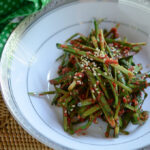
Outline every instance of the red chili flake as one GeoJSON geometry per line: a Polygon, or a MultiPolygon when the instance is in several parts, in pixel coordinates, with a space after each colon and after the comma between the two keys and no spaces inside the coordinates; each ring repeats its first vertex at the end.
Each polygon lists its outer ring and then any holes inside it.
{"type": "Polygon", "coordinates": [[[59,47],[64,48],[68,48],[68,46],[66,45],[62,45],[59,47]]]}
{"type": "Polygon", "coordinates": [[[134,83],[137,85],[139,85],[139,82],[137,81],[134,83]]]}
{"type": "Polygon", "coordinates": [[[114,100],[113,99],[109,99],[108,102],[110,104],[112,104],[114,100]]]}
{"type": "Polygon", "coordinates": [[[96,106],[97,107],[99,108],[99,105],[97,103],[96,106]]]}
{"type": "Polygon", "coordinates": [[[92,41],[96,43],[98,41],[95,39],[92,41]]]}
{"type": "Polygon", "coordinates": [[[80,77],[84,77],[84,73],[80,72],[79,72],[75,74],[75,76],[80,77]]]}
{"type": "Polygon", "coordinates": [[[79,129],[74,132],[78,135],[80,132],[81,134],[82,129],[79,129]]]}
{"type": "Polygon", "coordinates": [[[81,43],[82,41],[82,39],[74,39],[76,40],[71,40],[70,43],[73,42],[77,42],[81,43]]]}
{"type": "Polygon", "coordinates": [[[140,90],[140,96],[142,96],[142,92],[140,90]]]}
{"type": "Polygon", "coordinates": [[[134,67],[132,66],[127,70],[132,71],[134,70],[134,67]]]}
{"type": "Polygon", "coordinates": [[[138,117],[137,119],[139,122],[140,118],[140,117],[138,117]]]}
{"type": "Polygon", "coordinates": [[[109,137],[109,133],[107,132],[105,132],[105,136],[108,137],[109,137]]]}
{"type": "Polygon", "coordinates": [[[81,117],[80,120],[82,122],[86,121],[84,119],[84,118],[81,117]]]}
{"type": "Polygon", "coordinates": [[[51,80],[49,81],[51,84],[55,84],[57,82],[55,80],[51,80]]]}
{"type": "Polygon", "coordinates": [[[134,105],[137,106],[138,105],[138,101],[135,101],[134,105]]]}
{"type": "Polygon", "coordinates": [[[85,99],[86,97],[86,95],[85,94],[81,94],[80,98],[81,96],[81,99],[85,99]]]}
{"type": "Polygon", "coordinates": [[[126,48],[124,51],[124,54],[128,54],[128,50],[126,48]]]}
{"type": "Polygon", "coordinates": [[[73,46],[77,48],[82,48],[82,46],[78,43],[77,43],[73,46]]]}
{"type": "Polygon", "coordinates": [[[120,110],[118,114],[119,114],[120,117],[124,112],[125,112],[123,108],[122,110],[120,110]]]}
{"type": "Polygon", "coordinates": [[[143,76],[140,78],[143,80],[146,78],[143,76]]]}
{"type": "Polygon", "coordinates": [[[90,109],[91,108],[90,104],[88,107],[87,105],[87,109],[90,109]]]}
{"type": "Polygon", "coordinates": [[[67,67],[66,67],[62,69],[62,74],[64,74],[70,71],[71,69],[67,67]]]}
{"type": "Polygon", "coordinates": [[[128,109],[127,111],[126,109],[126,112],[130,112],[132,111],[128,109]]]}
{"type": "Polygon", "coordinates": [[[71,118],[69,117],[67,118],[68,124],[71,124],[71,118]]]}
{"type": "Polygon", "coordinates": [[[97,118],[96,117],[93,121],[94,124],[98,124],[97,118]]]}
{"type": "Polygon", "coordinates": [[[76,62],[76,60],[75,59],[71,59],[70,57],[69,62],[70,62],[74,65],[76,62]]]}
{"type": "Polygon", "coordinates": [[[98,81],[96,81],[96,85],[99,85],[100,82],[98,81]]]}
{"type": "Polygon", "coordinates": [[[116,88],[116,83],[114,82],[112,82],[113,87],[116,88]]]}
{"type": "Polygon", "coordinates": [[[128,75],[130,77],[134,76],[133,75],[133,74],[129,72],[128,75]]]}
{"type": "Polygon", "coordinates": [[[73,55],[71,55],[70,58],[73,59],[76,57],[73,55]]]}
{"type": "Polygon", "coordinates": [[[101,118],[101,114],[97,117],[101,118]]]}
{"type": "MultiPolygon", "coordinates": [[[[118,48],[121,48],[121,46],[118,42],[118,48]]],[[[115,52],[116,52],[116,51],[115,50],[115,52]]]]}
{"type": "Polygon", "coordinates": [[[67,117],[67,113],[64,112],[64,116],[67,117]]]}
{"type": "Polygon", "coordinates": [[[62,69],[62,65],[60,65],[58,69],[61,70],[62,69]]]}
{"type": "Polygon", "coordinates": [[[138,106],[138,101],[135,99],[133,99],[132,101],[136,107],[137,104],[138,106]]]}
{"type": "Polygon", "coordinates": [[[130,51],[132,49],[130,47],[126,47],[126,49],[130,51]]]}
{"type": "Polygon", "coordinates": [[[75,40],[71,40],[70,43],[71,44],[73,45],[77,42],[75,40]]]}
{"type": "Polygon", "coordinates": [[[111,32],[115,33],[116,31],[117,33],[117,29],[118,28],[115,27],[111,28],[111,32]]]}
{"type": "Polygon", "coordinates": [[[113,44],[114,47],[118,47],[119,44],[115,42],[113,44]]]}
{"type": "Polygon", "coordinates": [[[86,54],[88,57],[91,53],[90,52],[86,52],[86,54]]]}
{"type": "Polygon", "coordinates": [[[82,135],[86,135],[85,131],[84,133],[83,131],[82,135]]]}
{"type": "Polygon", "coordinates": [[[137,101],[134,99],[131,101],[134,103],[137,101]]]}
{"type": "Polygon", "coordinates": [[[127,50],[125,45],[122,49],[125,51],[126,50],[127,50]]]}
{"type": "Polygon", "coordinates": [[[80,42],[80,43],[84,41],[81,39],[76,39],[76,41],[80,42]]]}
{"type": "Polygon", "coordinates": [[[83,46],[81,46],[79,42],[78,44],[78,41],[73,40],[70,42],[76,49],[76,47],[81,48],[83,46]]]}
{"type": "Polygon", "coordinates": [[[106,61],[105,59],[105,64],[109,65],[110,64],[118,64],[118,60],[108,59],[106,61]]]}
{"type": "Polygon", "coordinates": [[[122,88],[122,92],[125,92],[124,88],[123,90],[122,88]]]}
{"type": "Polygon", "coordinates": [[[100,41],[102,41],[102,37],[100,33],[99,36],[100,41]]]}
{"type": "Polygon", "coordinates": [[[95,103],[95,100],[93,99],[90,101],[93,103],[95,103]]]}
{"type": "Polygon", "coordinates": [[[146,80],[145,82],[145,86],[147,89],[148,85],[148,82],[146,80]]]}
{"type": "Polygon", "coordinates": [[[90,88],[91,91],[95,91],[95,89],[94,88],[90,88]]]}
{"type": "Polygon", "coordinates": [[[81,116],[79,115],[76,117],[79,119],[81,119],[81,116]]]}
{"type": "Polygon", "coordinates": [[[105,56],[103,57],[99,56],[98,58],[103,59],[105,58],[105,56]]]}
{"type": "Polygon", "coordinates": [[[97,100],[99,100],[101,96],[101,93],[98,93],[97,100]]]}
{"type": "Polygon", "coordinates": [[[78,51],[81,51],[77,48],[75,47],[72,49],[74,49],[77,54],[78,54],[78,51]]]}
{"type": "Polygon", "coordinates": [[[127,103],[127,100],[124,96],[123,99],[123,103],[127,103]]]}

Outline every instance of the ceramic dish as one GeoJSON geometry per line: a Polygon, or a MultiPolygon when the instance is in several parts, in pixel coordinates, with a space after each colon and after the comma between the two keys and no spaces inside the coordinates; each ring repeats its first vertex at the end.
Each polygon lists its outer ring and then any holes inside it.
{"type": "MultiPolygon", "coordinates": [[[[107,1],[96,0],[90,1],[83,0],[79,1],[56,0],[58,1],[52,1],[52,3],[40,13],[31,16],[22,21],[22,22],[11,35],[5,47],[1,60],[0,73],[1,87],[5,101],[10,111],[18,122],[27,132],[40,141],[50,147],[57,149],[96,150],[102,149],[104,150],[113,149],[117,150],[122,149],[135,149],[150,145],[150,119],[142,126],[137,126],[129,125],[127,129],[131,134],[127,136],[121,135],[117,138],[108,139],[104,137],[105,125],[100,121],[99,125],[92,125],[92,127],[88,129],[86,136],[79,136],[75,135],[71,136],[64,132],[62,124],[62,117],[61,110],[51,106],[50,104],[52,97],[43,97],[41,98],[28,96],[28,92],[37,92],[46,91],[53,88],[48,85],[48,80],[56,76],[57,68],[59,63],[54,60],[63,53],[55,47],[57,42],[61,43],[63,42],[74,33],[80,32],[86,35],[90,32],[92,25],[91,21],[94,17],[99,18],[107,18],[102,24],[102,28],[109,28],[118,23],[120,23],[119,31],[121,36],[127,36],[129,41],[134,42],[140,42],[144,41],[148,43],[141,52],[134,57],[135,61],[143,64],[145,71],[149,70],[148,65],[150,62],[150,39],[149,35],[150,31],[150,11],[148,7],[149,2],[145,5],[142,5],[136,1],[107,1]]],[[[150,94],[143,105],[144,109],[150,111],[150,94]]]]}

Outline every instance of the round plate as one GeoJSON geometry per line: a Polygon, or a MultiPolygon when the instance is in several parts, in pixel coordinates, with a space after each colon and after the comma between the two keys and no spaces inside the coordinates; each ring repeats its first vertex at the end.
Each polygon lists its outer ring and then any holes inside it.
{"type": "MultiPolygon", "coordinates": [[[[119,138],[115,138],[108,139],[104,137],[105,125],[101,120],[98,125],[92,125],[87,131],[87,136],[68,135],[63,129],[62,122],[62,110],[50,105],[52,97],[43,97],[41,98],[28,96],[28,92],[39,92],[53,89],[53,87],[48,85],[48,80],[56,76],[57,68],[60,63],[55,61],[57,57],[61,55],[63,51],[56,49],[56,42],[62,43],[69,37],[76,32],[80,32],[86,35],[89,33],[93,26],[91,22],[93,18],[107,18],[101,25],[101,28],[110,28],[117,23],[120,23],[119,33],[122,37],[126,36],[130,42],[141,42],[146,41],[147,43],[143,50],[134,57],[135,62],[143,64],[144,71],[149,71],[148,65],[150,62],[150,53],[148,50],[150,43],[149,32],[150,34],[150,22],[149,20],[150,16],[149,9],[139,5],[132,5],[132,3],[125,3],[123,0],[119,2],[115,1],[111,2],[112,1],[70,1],[69,3],[67,1],[54,1],[43,11],[35,15],[29,17],[22,21],[22,22],[11,35],[5,47],[1,60],[0,73],[1,87],[5,101],[10,111],[22,127],[30,134],[43,143],[50,147],[57,149],[74,149],[81,150],[85,149],[87,150],[112,149],[119,150],[120,148],[125,149],[136,149],[150,144],[149,140],[150,138],[150,119],[142,126],[129,125],[126,130],[131,132],[129,136],[120,135],[119,138]]],[[[150,96],[148,96],[143,106],[143,109],[150,111],[150,96]]]]}

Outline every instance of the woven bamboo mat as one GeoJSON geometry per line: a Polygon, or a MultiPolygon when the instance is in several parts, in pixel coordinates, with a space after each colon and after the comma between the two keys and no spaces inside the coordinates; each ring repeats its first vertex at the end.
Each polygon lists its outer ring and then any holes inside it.
{"type": "Polygon", "coordinates": [[[22,129],[13,118],[9,112],[8,111],[3,101],[3,99],[0,92],[0,150],[52,150],[39,142],[35,139],[30,136],[27,132],[22,129]]]}

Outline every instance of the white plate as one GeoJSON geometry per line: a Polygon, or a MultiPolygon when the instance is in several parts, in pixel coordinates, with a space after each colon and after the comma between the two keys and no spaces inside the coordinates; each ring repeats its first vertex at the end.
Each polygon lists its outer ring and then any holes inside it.
{"type": "MultiPolygon", "coordinates": [[[[2,92],[9,109],[21,126],[33,136],[48,146],[58,149],[94,150],[105,149],[117,150],[122,149],[134,149],[143,147],[150,144],[150,119],[142,126],[129,125],[127,129],[131,134],[127,136],[121,135],[115,139],[108,139],[104,138],[105,126],[100,120],[100,124],[96,126],[94,125],[87,131],[87,136],[71,136],[64,132],[62,125],[62,115],[60,110],[55,107],[50,105],[51,98],[45,97],[44,98],[30,97],[27,92],[36,91],[34,92],[48,91],[48,80],[56,76],[57,68],[59,64],[54,60],[63,52],[55,47],[57,42],[63,43],[72,33],[80,32],[84,34],[88,34],[92,27],[91,21],[94,17],[99,18],[107,18],[106,22],[102,23],[102,28],[111,28],[117,21],[121,24],[119,31],[122,37],[127,36],[129,41],[138,42],[146,41],[149,44],[135,57],[135,61],[143,64],[145,72],[147,70],[146,65],[150,63],[150,50],[149,52],[150,40],[149,36],[150,30],[150,14],[149,9],[143,6],[125,3],[123,1],[119,2],[115,1],[111,2],[98,1],[77,1],[68,3],[63,5],[67,1],[55,1],[42,12],[27,18],[18,26],[11,36],[6,46],[1,60],[0,75],[2,92]],[[39,18],[39,17],[46,12],[46,14],[39,18]]],[[[144,110],[150,111],[150,95],[144,103],[144,110]]],[[[52,89],[52,85],[49,88],[52,89]]]]}

